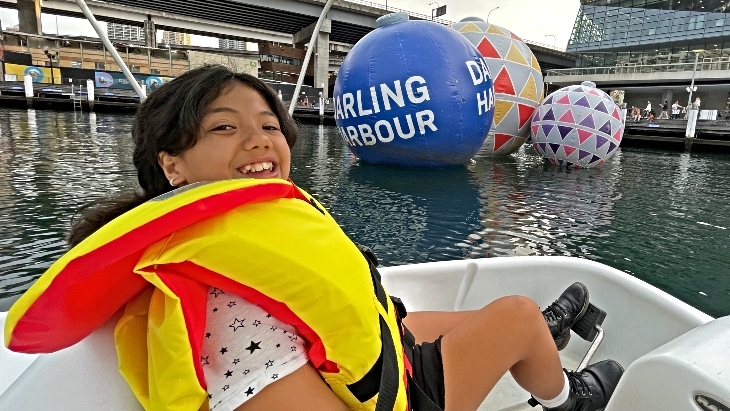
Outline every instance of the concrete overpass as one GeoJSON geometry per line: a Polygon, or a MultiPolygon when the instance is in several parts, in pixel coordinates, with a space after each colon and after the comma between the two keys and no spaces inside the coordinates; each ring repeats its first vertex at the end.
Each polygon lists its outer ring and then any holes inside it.
{"type": "MultiPolygon", "coordinates": [[[[268,41],[302,46],[310,40],[311,32],[325,4],[326,0],[157,0],[111,0],[103,1],[88,0],[87,4],[98,20],[145,27],[146,33],[154,33],[158,29],[255,42],[268,41]]],[[[376,28],[376,18],[394,11],[406,11],[389,7],[387,11],[379,5],[368,2],[335,0],[315,46],[316,54],[313,60],[315,75],[315,84],[326,83],[328,72],[337,70],[342,58],[358,40],[376,28]],[[330,60],[330,53],[336,55],[330,60]]],[[[85,18],[74,0],[0,0],[0,7],[18,8],[21,32],[42,34],[40,13],[85,18]]],[[[527,42],[544,69],[574,67],[575,59],[571,54],[541,44],[527,42]]],[[[409,12],[413,19],[429,19],[431,17],[409,12]]],[[[451,21],[436,19],[440,24],[451,25],[451,21]]],[[[155,35],[147,35],[147,39],[155,39],[155,35]]],[[[150,47],[156,46],[152,40],[150,47]]]]}

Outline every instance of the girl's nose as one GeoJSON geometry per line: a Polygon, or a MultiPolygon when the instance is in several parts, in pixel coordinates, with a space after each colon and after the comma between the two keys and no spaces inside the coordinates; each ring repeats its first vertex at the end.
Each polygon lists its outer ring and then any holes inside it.
{"type": "Polygon", "coordinates": [[[244,149],[248,150],[257,149],[268,149],[272,147],[272,143],[270,139],[263,130],[256,130],[245,137],[243,143],[244,149]]]}

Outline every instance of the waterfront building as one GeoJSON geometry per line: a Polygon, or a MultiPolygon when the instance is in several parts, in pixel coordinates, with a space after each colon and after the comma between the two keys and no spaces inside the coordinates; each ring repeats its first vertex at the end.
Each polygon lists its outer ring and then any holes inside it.
{"type": "Polygon", "coordinates": [[[163,43],[170,45],[191,45],[191,39],[190,34],[186,33],[175,32],[169,31],[163,31],[163,43]]]}
{"type": "Polygon", "coordinates": [[[702,50],[699,61],[730,61],[730,1],[724,0],[612,0],[581,0],[581,4],[566,51],[578,54],[577,66],[582,67],[627,64],[639,65],[694,62],[694,50],[702,50]]]}
{"type": "Polygon", "coordinates": [[[683,107],[688,104],[689,94],[687,88],[694,78],[697,89],[692,98],[701,97],[703,108],[721,112],[730,110],[730,0],[582,0],[566,50],[577,55],[576,69],[547,71],[546,82],[556,85],[578,84],[583,80],[593,80],[606,92],[623,91],[628,106],[645,107],[648,100],[655,106],[665,100],[678,101],[683,107]]]}
{"type": "Polygon", "coordinates": [[[107,31],[108,37],[112,40],[124,41],[139,42],[144,42],[144,31],[142,27],[133,26],[125,24],[115,23],[107,23],[107,31]]]}
{"type": "Polygon", "coordinates": [[[224,49],[228,49],[244,51],[248,49],[245,41],[228,39],[219,39],[219,48],[224,49]]]}
{"type": "MultiPolygon", "coordinates": [[[[23,74],[28,67],[47,69],[49,59],[44,50],[58,56],[54,61],[54,67],[61,67],[52,74],[56,84],[77,80],[84,84],[87,77],[93,79],[96,71],[113,72],[122,72],[99,38],[63,36],[43,36],[5,31],[3,37],[4,61],[0,61],[10,81],[22,81],[23,74]]],[[[134,74],[167,77],[176,77],[190,69],[206,63],[214,63],[227,65],[237,71],[246,72],[253,75],[257,75],[258,57],[257,52],[230,50],[193,46],[175,46],[171,49],[165,48],[149,48],[142,45],[131,44],[114,40],[113,44],[128,67],[134,74]]],[[[43,83],[51,83],[50,77],[45,79],[43,83]]]]}

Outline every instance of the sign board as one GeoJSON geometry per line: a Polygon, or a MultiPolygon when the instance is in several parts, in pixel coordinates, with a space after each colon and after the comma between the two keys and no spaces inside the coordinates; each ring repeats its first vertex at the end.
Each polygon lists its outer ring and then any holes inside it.
{"type": "Polygon", "coordinates": [[[446,13],[446,4],[435,9],[435,17],[439,17],[445,15],[446,13]]]}

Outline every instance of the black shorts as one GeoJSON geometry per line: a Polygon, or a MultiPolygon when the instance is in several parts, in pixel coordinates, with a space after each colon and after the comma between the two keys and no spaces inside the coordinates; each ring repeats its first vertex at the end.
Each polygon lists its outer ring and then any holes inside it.
{"type": "Polygon", "coordinates": [[[421,344],[416,344],[413,350],[413,357],[412,361],[413,375],[411,382],[413,386],[409,386],[411,407],[414,411],[434,409],[433,405],[437,406],[441,409],[445,408],[444,394],[445,390],[444,385],[444,378],[441,348],[441,343],[442,335],[433,342],[425,342],[421,344]],[[426,404],[428,400],[432,401],[435,404],[426,404]]]}

